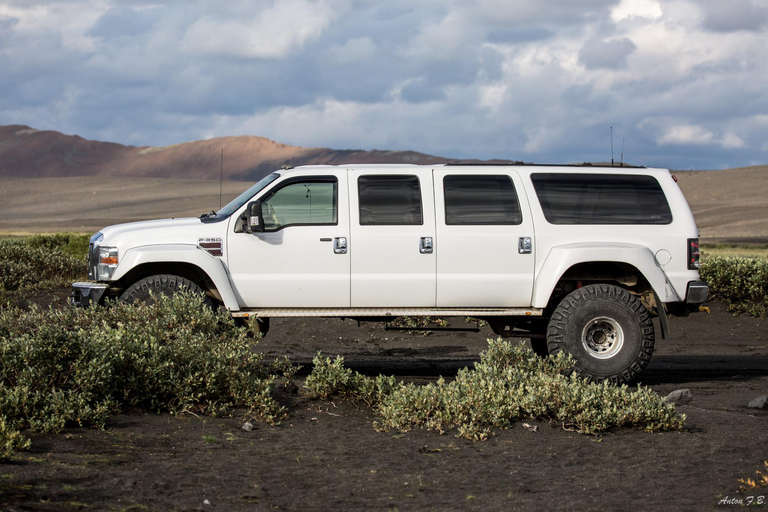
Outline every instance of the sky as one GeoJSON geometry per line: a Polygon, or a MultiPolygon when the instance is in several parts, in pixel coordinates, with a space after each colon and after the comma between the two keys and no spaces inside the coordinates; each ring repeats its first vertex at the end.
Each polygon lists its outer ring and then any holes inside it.
{"type": "Polygon", "coordinates": [[[451,158],[507,159],[541,163],[568,163],[611,160],[611,126],[615,159],[634,164],[682,169],[717,169],[768,163],[768,0],[233,0],[221,1],[189,0],[0,0],[0,125],[19,124],[123,144],[157,146],[230,135],[258,135],[291,145],[345,149],[413,150],[451,158]]]}

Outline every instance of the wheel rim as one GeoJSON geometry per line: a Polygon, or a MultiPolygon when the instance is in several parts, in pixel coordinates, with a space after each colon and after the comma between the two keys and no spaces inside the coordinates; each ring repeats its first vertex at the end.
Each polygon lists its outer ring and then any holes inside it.
{"type": "Polygon", "coordinates": [[[606,317],[596,317],[587,323],[582,333],[582,342],[587,353],[596,358],[601,359],[608,359],[620,352],[624,342],[624,334],[622,328],[616,320],[606,317]]]}

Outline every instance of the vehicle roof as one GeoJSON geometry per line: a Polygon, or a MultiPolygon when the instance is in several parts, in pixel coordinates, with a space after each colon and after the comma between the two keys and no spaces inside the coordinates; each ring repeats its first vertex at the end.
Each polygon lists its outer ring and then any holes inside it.
{"type": "Polygon", "coordinates": [[[595,173],[613,173],[626,172],[630,174],[652,174],[660,172],[669,173],[668,169],[648,168],[639,166],[600,164],[532,164],[516,162],[512,163],[455,163],[441,164],[405,164],[401,163],[385,164],[350,164],[328,165],[309,165],[294,167],[285,166],[277,172],[283,175],[306,171],[335,170],[343,169],[387,171],[394,171],[412,169],[429,169],[433,168],[456,169],[465,169],[471,172],[478,172],[491,169],[509,168],[527,172],[532,172],[595,173]]]}

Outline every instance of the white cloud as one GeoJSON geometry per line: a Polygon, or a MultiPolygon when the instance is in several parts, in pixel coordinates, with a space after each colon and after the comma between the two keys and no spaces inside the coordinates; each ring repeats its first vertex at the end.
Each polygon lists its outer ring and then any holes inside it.
{"type": "Polygon", "coordinates": [[[698,125],[674,125],[666,128],[661,135],[657,136],[657,142],[661,145],[687,145],[702,146],[715,144],[725,148],[734,149],[741,148],[745,145],[744,140],[734,133],[730,132],[725,133],[718,138],[714,132],[698,125]]]}
{"type": "Polygon", "coordinates": [[[616,22],[633,18],[644,18],[652,20],[657,20],[663,16],[663,12],[659,3],[654,0],[622,0],[611,12],[611,18],[616,22]]]}
{"type": "Polygon", "coordinates": [[[300,49],[308,42],[318,38],[338,16],[333,4],[323,0],[277,0],[274,4],[250,17],[240,18],[232,17],[224,19],[214,15],[205,16],[194,23],[187,32],[181,44],[188,52],[214,55],[276,59],[283,58],[300,49]]]}

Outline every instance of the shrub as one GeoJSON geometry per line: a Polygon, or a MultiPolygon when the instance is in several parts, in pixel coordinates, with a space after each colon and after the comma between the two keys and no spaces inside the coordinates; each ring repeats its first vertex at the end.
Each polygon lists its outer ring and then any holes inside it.
{"type": "Polygon", "coordinates": [[[702,257],[702,264],[700,274],[703,280],[707,281],[711,299],[722,300],[728,302],[728,310],[736,314],[741,313],[746,313],[756,316],[764,317],[768,311],[768,259],[762,258],[731,256],[714,256],[704,253],[702,257]]]}
{"type": "Polygon", "coordinates": [[[27,245],[33,248],[45,248],[51,250],[56,250],[79,260],[85,260],[90,242],[90,235],[85,234],[67,233],[57,233],[55,234],[42,234],[34,235],[26,240],[27,245]]]}
{"type": "Polygon", "coordinates": [[[138,407],[152,411],[178,413],[184,411],[215,415],[224,413],[236,406],[246,407],[250,418],[273,423],[284,417],[284,411],[272,395],[272,383],[277,376],[262,363],[263,356],[253,352],[247,330],[236,326],[232,319],[202,307],[199,296],[184,294],[171,298],[159,297],[156,304],[135,306],[116,304],[108,308],[68,309],[43,312],[37,309],[25,312],[10,308],[0,312],[0,416],[5,418],[5,429],[57,432],[69,424],[102,427],[107,417],[125,406],[138,407]]]}
{"type": "Polygon", "coordinates": [[[592,383],[569,372],[573,363],[569,356],[561,354],[547,358],[539,358],[523,345],[513,346],[508,341],[489,339],[489,346],[473,369],[461,369],[454,381],[439,380],[433,384],[421,385],[396,383],[393,378],[368,378],[343,367],[343,360],[337,357],[335,361],[318,356],[314,359],[315,367],[306,384],[309,397],[327,399],[335,394],[343,398],[362,398],[376,407],[380,420],[376,423],[378,429],[406,431],[418,427],[442,432],[455,429],[458,436],[478,440],[486,439],[493,428],[509,428],[516,420],[542,418],[557,421],[567,428],[586,434],[594,434],[611,428],[627,426],[652,431],[682,429],[686,416],[676,414],[674,406],[648,388],[640,388],[631,392],[626,385],[618,387],[607,382],[592,383]]]}
{"type": "Polygon", "coordinates": [[[23,289],[41,289],[68,285],[76,278],[86,276],[86,262],[84,258],[75,257],[62,251],[61,247],[53,245],[46,245],[45,238],[40,236],[24,240],[11,240],[0,242],[0,289],[8,291],[15,291],[23,289]]]}

